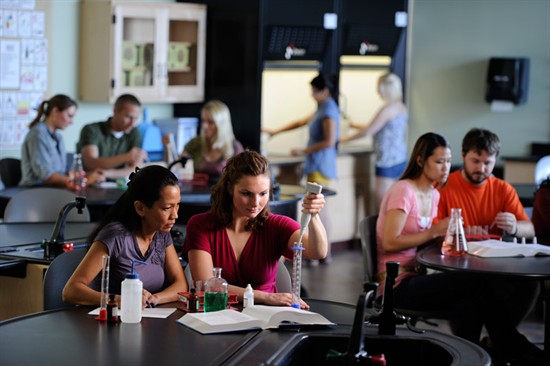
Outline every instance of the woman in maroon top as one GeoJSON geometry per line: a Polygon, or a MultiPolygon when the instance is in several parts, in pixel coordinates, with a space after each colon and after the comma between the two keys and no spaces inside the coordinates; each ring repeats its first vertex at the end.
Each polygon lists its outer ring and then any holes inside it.
{"type": "MultiPolygon", "coordinates": [[[[211,277],[213,267],[222,267],[222,277],[229,282],[229,291],[238,295],[240,300],[248,283],[254,288],[254,300],[258,303],[283,306],[292,304],[292,293],[278,293],[275,285],[278,261],[281,255],[292,259],[294,242],[299,241],[300,225],[286,216],[271,214],[268,205],[271,188],[271,178],[267,159],[254,151],[245,151],[229,159],[218,183],[213,187],[210,212],[193,216],[187,223],[184,250],[184,256],[188,259],[193,280],[205,280],[211,277]]],[[[302,239],[304,259],[323,259],[327,253],[327,240],[326,231],[318,215],[325,203],[324,196],[320,194],[309,194],[304,198],[302,212],[311,214],[311,220],[302,239]]],[[[310,308],[302,300],[301,308],[310,308]]]]}

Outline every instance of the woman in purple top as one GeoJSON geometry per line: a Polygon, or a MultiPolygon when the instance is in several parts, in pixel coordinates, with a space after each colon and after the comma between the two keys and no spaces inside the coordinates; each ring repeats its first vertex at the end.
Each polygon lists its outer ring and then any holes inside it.
{"type": "Polygon", "coordinates": [[[170,231],[176,222],[180,200],[180,191],[177,179],[174,174],[164,167],[153,165],[142,169],[136,168],[136,172],[130,175],[127,191],[121,196],[89,237],[92,244],[88,252],[67,283],[63,291],[63,301],[84,305],[100,305],[100,292],[94,289],[94,280],[101,276],[103,255],[110,255],[109,292],[117,294],[115,298],[120,306],[120,288],[126,274],[131,272],[132,261],[140,261],[146,264],[134,265],[134,272],[138,273],[143,284],[143,307],[147,301],[155,305],[179,300],[177,292],[188,291],[187,282],[170,234],[170,231]]]}
{"type": "MultiPolygon", "coordinates": [[[[213,188],[210,211],[202,214],[195,215],[188,221],[183,254],[188,259],[193,280],[206,280],[211,277],[213,267],[222,267],[222,277],[229,282],[229,291],[236,294],[241,298],[248,283],[253,287],[255,302],[269,305],[290,306],[292,302],[292,293],[278,293],[275,285],[278,261],[281,255],[291,259],[293,255],[292,247],[299,239],[300,227],[297,222],[287,217],[270,213],[268,204],[271,188],[271,178],[267,159],[255,152],[247,150],[229,159],[220,180],[213,188]]],[[[302,238],[304,258],[317,259],[325,258],[327,252],[327,238],[325,229],[318,215],[326,202],[322,194],[309,194],[304,199],[302,212],[312,214],[308,229],[302,238]]],[[[310,308],[302,300],[301,308],[310,308]]]]}

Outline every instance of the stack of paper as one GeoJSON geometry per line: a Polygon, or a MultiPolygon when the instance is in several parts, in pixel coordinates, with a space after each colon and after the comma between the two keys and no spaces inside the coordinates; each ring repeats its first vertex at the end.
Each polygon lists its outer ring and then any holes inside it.
{"type": "Polygon", "coordinates": [[[486,240],[484,241],[476,241],[468,242],[468,253],[474,255],[482,257],[523,257],[542,255],[550,255],[550,246],[535,244],[520,244],[495,240],[486,240]]]}

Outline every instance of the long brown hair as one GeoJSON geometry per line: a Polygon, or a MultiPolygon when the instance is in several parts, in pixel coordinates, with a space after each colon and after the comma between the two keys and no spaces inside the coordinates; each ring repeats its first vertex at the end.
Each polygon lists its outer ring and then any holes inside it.
{"type": "Polygon", "coordinates": [[[73,106],[77,107],[77,103],[71,98],[63,94],[59,94],[54,96],[50,99],[42,102],[38,108],[37,112],[37,116],[33,119],[29,125],[29,128],[31,128],[35,125],[44,117],[44,118],[48,117],[53,109],[54,108],[58,109],[59,111],[63,111],[73,106]]]}
{"type": "MultiPolygon", "coordinates": [[[[255,151],[246,150],[228,159],[227,163],[223,170],[222,175],[218,182],[212,187],[211,202],[211,207],[210,211],[216,218],[222,226],[226,227],[232,223],[233,219],[233,203],[232,188],[243,176],[253,176],[266,175],[271,178],[268,160],[264,157],[255,151]]],[[[245,229],[252,231],[258,231],[263,225],[269,214],[269,202],[260,213],[254,218],[249,219],[245,229]]]]}

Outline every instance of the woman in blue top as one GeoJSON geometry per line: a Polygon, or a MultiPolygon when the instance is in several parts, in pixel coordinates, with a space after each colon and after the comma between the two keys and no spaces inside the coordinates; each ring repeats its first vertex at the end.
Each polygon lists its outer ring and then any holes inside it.
{"type": "MultiPolygon", "coordinates": [[[[330,78],[323,74],[319,74],[310,83],[312,90],[312,96],[317,103],[318,107],[314,114],[274,130],[264,130],[262,131],[272,136],[281,132],[292,130],[307,125],[309,129],[309,140],[305,148],[295,148],[291,150],[291,154],[295,156],[305,156],[304,172],[309,182],[316,182],[324,186],[330,186],[331,181],[337,178],[336,160],[337,154],[337,144],[339,136],[340,114],[337,102],[336,90],[337,82],[335,77],[330,78]]],[[[321,217],[328,229],[328,218],[324,212],[321,217]]],[[[331,258],[329,249],[329,253],[323,262],[329,262],[331,258]]]]}
{"type": "Polygon", "coordinates": [[[337,144],[339,134],[340,114],[336,99],[333,95],[336,89],[336,80],[329,78],[323,74],[319,74],[310,82],[312,89],[312,96],[318,104],[317,109],[315,113],[304,118],[277,129],[271,130],[265,129],[262,131],[272,136],[281,132],[292,130],[303,126],[308,125],[309,129],[309,140],[305,148],[295,148],[291,150],[291,154],[295,156],[305,155],[305,161],[304,172],[307,176],[307,181],[316,182],[324,186],[329,185],[332,180],[337,178],[336,164],[337,144]]]}
{"type": "MultiPolygon", "coordinates": [[[[24,186],[41,185],[47,185],[70,188],[71,184],[67,171],[67,162],[65,146],[62,135],[57,130],[63,130],[72,123],[77,107],[77,102],[65,95],[59,94],[41,103],[36,118],[29,124],[29,131],[22,146],[21,159],[22,178],[20,185],[24,186]]],[[[87,178],[89,184],[106,180],[101,171],[89,172],[87,178]]]]}

